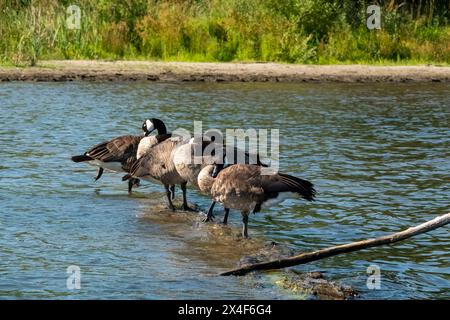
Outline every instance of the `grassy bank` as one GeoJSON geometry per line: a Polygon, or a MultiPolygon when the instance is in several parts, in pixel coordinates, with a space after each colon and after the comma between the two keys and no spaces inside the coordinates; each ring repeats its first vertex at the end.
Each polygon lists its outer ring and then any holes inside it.
{"type": "Polygon", "coordinates": [[[173,0],[169,1],[153,0],[100,1],[77,0],[0,0],[0,63],[15,65],[34,65],[38,59],[103,59],[195,61],[269,61],[295,63],[337,64],[342,63],[408,64],[423,63],[450,64],[450,4],[446,1],[379,1],[381,8],[381,30],[370,30],[366,27],[367,7],[373,1],[333,0],[173,0]],[[67,28],[67,6],[75,4],[81,8],[81,28],[73,30],[67,28]]]}

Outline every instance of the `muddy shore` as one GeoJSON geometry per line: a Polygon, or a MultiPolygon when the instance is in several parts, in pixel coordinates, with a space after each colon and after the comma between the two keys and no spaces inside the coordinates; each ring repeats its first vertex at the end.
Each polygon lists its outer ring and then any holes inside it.
{"type": "Polygon", "coordinates": [[[37,66],[24,68],[14,67],[0,67],[0,81],[144,81],[179,82],[188,81],[221,82],[361,82],[450,82],[450,67],[436,66],[378,66],[356,65],[302,65],[267,63],[208,63],[174,62],[124,61],[68,61],[41,61],[37,66]]]}

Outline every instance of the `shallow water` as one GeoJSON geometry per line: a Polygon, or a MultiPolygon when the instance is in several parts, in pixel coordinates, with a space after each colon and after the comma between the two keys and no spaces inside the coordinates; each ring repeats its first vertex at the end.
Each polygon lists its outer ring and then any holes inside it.
{"type": "MultiPolygon", "coordinates": [[[[218,277],[218,272],[234,267],[244,255],[255,253],[268,242],[274,241],[301,252],[381,235],[415,225],[450,211],[450,86],[442,84],[244,84],[81,83],[0,83],[0,140],[2,148],[0,167],[0,298],[188,298],[236,299],[267,298],[282,299],[291,297],[264,277],[218,277]],[[314,182],[319,192],[317,201],[312,203],[291,199],[250,218],[251,242],[239,240],[240,214],[234,211],[230,216],[230,227],[201,223],[202,215],[194,213],[169,213],[164,211],[165,200],[162,186],[145,183],[130,197],[120,175],[106,172],[100,180],[94,183],[95,169],[87,165],[71,163],[69,156],[81,153],[94,144],[122,134],[138,134],[143,118],[158,117],[164,120],[171,130],[181,127],[192,130],[193,120],[202,120],[204,128],[279,128],[281,133],[281,171],[300,176],[314,182]],[[81,269],[81,290],[68,290],[66,268],[75,264],[81,269]]],[[[321,270],[329,279],[355,287],[360,293],[359,299],[450,298],[450,243],[449,228],[445,227],[401,243],[330,258],[295,268],[301,271],[321,270]],[[379,266],[381,274],[381,289],[370,291],[366,285],[369,265],[379,266]]],[[[191,190],[189,200],[205,210],[210,202],[207,198],[191,190]]]]}

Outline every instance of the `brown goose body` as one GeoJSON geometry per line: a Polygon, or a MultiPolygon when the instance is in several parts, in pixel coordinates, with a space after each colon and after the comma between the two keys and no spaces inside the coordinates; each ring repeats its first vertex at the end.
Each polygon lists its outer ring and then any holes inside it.
{"type": "Polygon", "coordinates": [[[261,203],[264,201],[264,190],[262,186],[260,171],[259,167],[240,165],[235,165],[224,169],[220,172],[211,188],[210,192],[213,199],[223,204],[226,208],[236,209],[249,212],[255,207],[258,202],[261,203]]]}
{"type": "Polygon", "coordinates": [[[163,184],[180,184],[186,181],[178,173],[172,159],[172,152],[182,141],[178,136],[173,138],[170,138],[150,148],[145,155],[140,158],[132,167],[130,173],[133,177],[163,184]]]}
{"type": "MultiPolygon", "coordinates": [[[[189,143],[179,146],[174,152],[173,162],[177,171],[181,177],[198,190],[200,190],[198,183],[198,176],[203,168],[208,165],[220,163],[234,164],[238,161],[243,161],[247,164],[255,160],[259,166],[267,166],[260,162],[259,154],[251,154],[234,146],[226,146],[212,142],[208,137],[202,137],[200,140],[196,138],[191,139],[189,143]]],[[[216,202],[213,200],[209,208],[204,222],[212,221],[214,216],[213,211],[216,202]]],[[[226,208],[223,223],[227,224],[228,211],[226,208]]]]}
{"type": "Polygon", "coordinates": [[[281,193],[290,192],[297,193],[303,198],[309,201],[313,201],[316,193],[312,183],[303,179],[280,173],[265,175],[261,174],[261,167],[256,165],[235,164],[228,167],[219,172],[216,178],[211,177],[215,166],[210,165],[202,169],[198,177],[198,184],[201,191],[210,195],[214,201],[220,202],[228,209],[236,209],[241,211],[244,223],[243,236],[247,238],[247,230],[248,214],[251,212],[259,212],[264,205],[270,205],[271,200],[278,199],[281,193]]]}
{"type": "Polygon", "coordinates": [[[120,164],[122,171],[129,172],[133,163],[136,161],[136,154],[138,146],[143,136],[126,135],[118,137],[106,142],[97,145],[84,154],[103,164],[102,166],[108,169],[115,171],[113,166],[109,165],[109,163],[115,163],[120,164]]]}
{"type": "MultiPolygon", "coordinates": [[[[197,189],[200,190],[198,183],[198,176],[200,172],[205,166],[219,163],[222,161],[228,164],[235,164],[238,159],[242,158],[246,165],[249,163],[251,159],[250,155],[246,152],[238,148],[225,146],[221,144],[216,144],[210,141],[204,140],[200,143],[191,138],[191,141],[176,148],[174,152],[173,161],[177,171],[181,177],[197,189]],[[229,155],[234,155],[234,157],[228,156],[229,155]]],[[[259,159],[259,154],[253,157],[255,158],[259,166],[264,166],[259,159]]]]}
{"type": "Polygon", "coordinates": [[[179,184],[183,192],[183,209],[190,210],[187,204],[186,195],[186,187],[187,181],[180,176],[175,167],[173,160],[173,151],[180,145],[187,143],[187,141],[181,137],[171,137],[153,146],[138,160],[133,164],[129,175],[124,177],[124,179],[128,179],[131,177],[138,179],[143,179],[162,184],[164,185],[169,203],[170,208],[174,210],[170,195],[169,186],[179,184]]]}
{"type": "MultiPolygon", "coordinates": [[[[136,161],[136,154],[140,141],[144,136],[123,135],[125,136],[120,136],[108,141],[106,141],[96,145],[82,155],[74,156],[70,159],[75,162],[87,162],[87,163],[98,167],[98,172],[95,180],[98,180],[102,176],[104,168],[110,171],[117,172],[129,172],[133,163],[136,161]]],[[[139,180],[134,179],[129,181],[128,187],[128,191],[131,192],[134,185],[139,186],[139,180]]]]}

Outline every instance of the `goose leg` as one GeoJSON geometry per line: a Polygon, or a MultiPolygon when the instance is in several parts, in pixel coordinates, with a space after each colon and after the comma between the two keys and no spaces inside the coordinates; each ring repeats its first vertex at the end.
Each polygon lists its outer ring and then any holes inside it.
{"type": "Polygon", "coordinates": [[[131,193],[132,191],[133,186],[139,187],[140,183],[140,180],[139,179],[131,178],[128,181],[128,193],[131,193]]]}
{"type": "Polygon", "coordinates": [[[229,212],[230,209],[229,208],[225,208],[224,210],[225,214],[224,215],[223,224],[226,225],[227,223],[229,212]]]}
{"type": "Polygon", "coordinates": [[[175,207],[173,205],[171,198],[171,192],[169,188],[169,185],[164,185],[166,192],[167,200],[168,198],[169,208],[173,211],[175,211],[175,207]]]}
{"type": "Polygon", "coordinates": [[[101,167],[99,167],[97,173],[97,174],[94,181],[96,181],[102,176],[104,169],[101,167]]]}
{"type": "Polygon", "coordinates": [[[242,212],[243,229],[242,232],[243,238],[247,239],[248,237],[248,212],[242,212]]]}
{"type": "Polygon", "coordinates": [[[212,201],[212,202],[209,209],[206,217],[203,221],[204,222],[214,221],[213,220],[214,216],[215,217],[213,213],[213,210],[216,202],[214,201],[212,201]]]}
{"type": "Polygon", "coordinates": [[[189,207],[187,201],[186,193],[186,189],[187,181],[186,183],[182,183],[181,186],[182,191],[183,195],[183,204],[182,206],[183,210],[188,211],[195,211],[195,210],[189,207]]]}
{"type": "Polygon", "coordinates": [[[170,187],[171,197],[173,201],[175,197],[175,185],[171,185],[170,187]]]}
{"type": "Polygon", "coordinates": [[[130,194],[132,192],[133,182],[133,178],[132,178],[128,180],[128,193],[130,194]]]}

